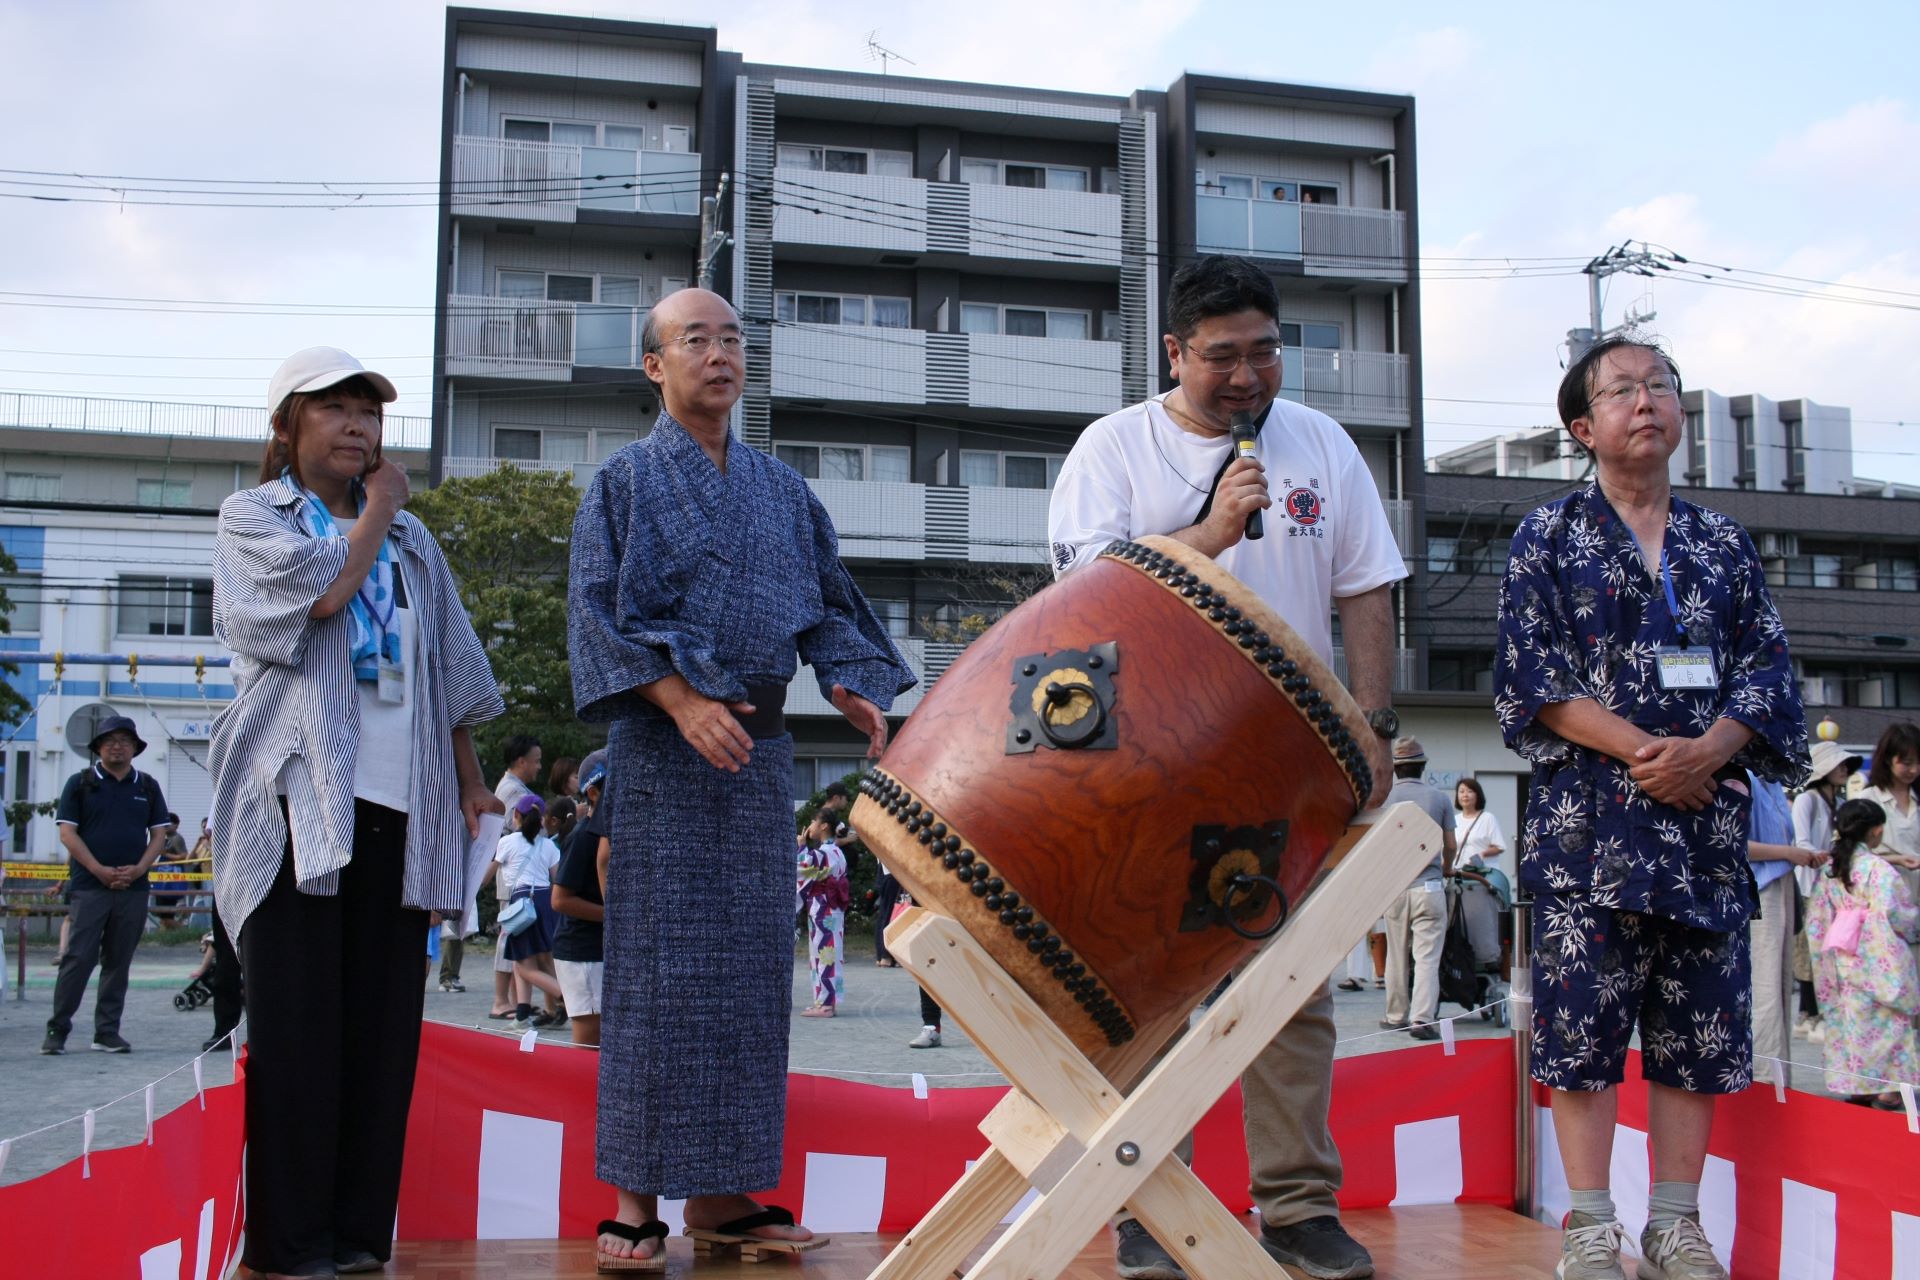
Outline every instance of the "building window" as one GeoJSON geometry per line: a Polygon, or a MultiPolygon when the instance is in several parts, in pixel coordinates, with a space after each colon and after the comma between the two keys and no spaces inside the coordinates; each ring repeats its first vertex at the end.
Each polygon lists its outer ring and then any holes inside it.
{"type": "Polygon", "coordinates": [[[1091,185],[1091,171],[1085,167],[1041,164],[973,158],[961,158],[960,175],[963,183],[1078,192],[1088,192],[1091,185]]]}
{"type": "Polygon", "coordinates": [[[15,472],[8,472],[5,478],[5,499],[12,501],[58,501],[61,497],[62,476],[56,475],[15,472]]]}
{"type": "Polygon", "coordinates": [[[793,764],[794,789],[793,802],[796,807],[806,802],[817,792],[832,782],[841,781],[849,775],[862,773],[868,764],[864,758],[857,756],[842,757],[795,757],[793,764]]]}
{"type": "Polygon", "coordinates": [[[639,277],[619,275],[601,275],[501,269],[497,273],[497,296],[502,298],[627,306],[638,306],[641,301],[641,281],[639,277]]]}
{"type": "Polygon", "coordinates": [[[1333,205],[1340,204],[1338,187],[1332,184],[1305,182],[1291,179],[1260,177],[1244,174],[1216,174],[1210,179],[1204,170],[1195,170],[1196,194],[1254,200],[1333,205]]]}
{"type": "Polygon", "coordinates": [[[913,158],[911,152],[879,149],[844,148],[782,143],[778,146],[776,167],[780,169],[905,178],[913,178],[913,158]]]}
{"type": "Polygon", "coordinates": [[[911,304],[909,299],[902,297],[781,292],[775,296],[776,322],[880,327],[902,329],[911,328],[911,304]]]}
{"type": "Polygon", "coordinates": [[[896,640],[909,638],[911,624],[911,610],[909,600],[869,598],[869,603],[886,627],[888,636],[896,640]]]}
{"type": "Polygon", "coordinates": [[[0,592],[4,594],[11,607],[4,615],[5,624],[11,633],[17,635],[38,633],[41,625],[41,584],[38,575],[17,575],[0,578],[0,592]]]}
{"type": "Polygon", "coordinates": [[[568,122],[506,117],[502,122],[502,136],[508,140],[637,151],[647,149],[645,127],[594,122],[568,122]]]}
{"type": "Polygon", "coordinates": [[[806,478],[813,479],[907,483],[910,479],[910,449],[904,446],[876,446],[799,443],[780,443],[775,446],[775,456],[806,478]]]}
{"type": "Polygon", "coordinates": [[[1427,540],[1427,561],[1429,572],[1436,574],[1447,574],[1455,571],[1459,540],[1452,537],[1430,535],[1427,540]]]}
{"type": "Polygon", "coordinates": [[[213,592],[211,579],[134,576],[120,577],[117,634],[130,637],[187,636],[213,636],[213,592]]]}
{"type": "Polygon", "coordinates": [[[1786,453],[1786,474],[1783,487],[1798,491],[1804,487],[1806,475],[1806,453],[1804,445],[1804,421],[1796,419],[1782,423],[1786,453]]]}
{"type": "Polygon", "coordinates": [[[974,303],[961,303],[961,332],[973,334],[1002,334],[1013,336],[1084,340],[1090,336],[1090,315],[1087,311],[1046,309],[974,303]]]}
{"type": "Polygon", "coordinates": [[[964,450],[960,454],[960,484],[972,486],[1045,490],[1053,487],[1057,480],[1065,456],[964,450]]]}
{"type": "Polygon", "coordinates": [[[192,504],[192,486],[190,480],[140,479],[136,481],[136,504],[145,507],[186,507],[192,504]]]}
{"type": "Polygon", "coordinates": [[[493,427],[493,457],[510,461],[564,464],[603,462],[615,452],[639,438],[637,431],[608,429],[557,428],[528,425],[501,425],[493,427]]]}
{"type": "Polygon", "coordinates": [[[1706,483],[1707,467],[1704,413],[1699,411],[1690,411],[1684,415],[1684,425],[1687,448],[1687,465],[1685,476],[1688,482],[1696,485],[1706,483]]]}
{"type": "Polygon", "coordinates": [[[1752,416],[1735,416],[1734,420],[1738,465],[1738,469],[1735,479],[1737,487],[1750,490],[1756,486],[1756,451],[1752,416]]]}
{"type": "Polygon", "coordinates": [[[1302,323],[1282,322],[1280,328],[1282,345],[1288,347],[1333,350],[1341,348],[1341,327],[1336,324],[1302,323]]]}

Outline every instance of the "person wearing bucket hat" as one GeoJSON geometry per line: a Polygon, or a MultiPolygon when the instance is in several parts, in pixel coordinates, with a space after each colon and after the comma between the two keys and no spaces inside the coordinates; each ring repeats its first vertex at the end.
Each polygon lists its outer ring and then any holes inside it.
{"type": "Polygon", "coordinates": [[[245,1265],[270,1276],[376,1270],[389,1258],[424,1001],[419,948],[432,912],[458,919],[465,909],[465,855],[482,813],[502,809],[481,776],[470,730],[504,711],[499,689],[434,536],[409,512],[406,474],[381,455],[384,405],[397,398],[392,382],[335,347],[311,347],[288,358],[269,381],[270,430],[257,487],[234,493],[221,506],[214,555],[214,631],[234,656],[235,701],[216,723],[209,761],[219,822],[213,869],[218,915],[232,936],[246,975],[249,1019],[245,1265]]]}
{"type": "Polygon", "coordinates": [[[55,813],[59,838],[69,857],[69,934],[56,981],[53,1007],[41,1048],[42,1054],[61,1054],[96,963],[99,967],[92,1049],[125,1054],[131,1048],[119,1031],[133,955],[145,928],[149,904],[147,873],[165,845],[169,814],[161,788],[154,778],[133,768],[132,760],[146,749],[131,718],[110,715],[99,722],[88,747],[98,760],[66,781],[55,813]]]}

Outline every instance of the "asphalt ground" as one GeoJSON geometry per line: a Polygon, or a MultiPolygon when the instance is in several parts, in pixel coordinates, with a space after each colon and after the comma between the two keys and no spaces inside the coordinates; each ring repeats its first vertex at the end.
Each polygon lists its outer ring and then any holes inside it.
{"type": "MultiPolygon", "coordinates": [[[[6,938],[6,990],[0,998],[0,1139],[13,1138],[0,1179],[4,1186],[59,1166],[81,1154],[81,1114],[96,1107],[95,1151],[141,1140],[145,1134],[145,1085],[155,1081],[156,1116],[188,1101],[195,1095],[191,1063],[213,1028],[210,1007],[179,1013],[171,1003],[199,962],[198,947],[143,945],[136,954],[121,1032],[134,1048],[125,1056],[91,1051],[93,992],[83,1000],[63,1057],[40,1054],[56,973],[51,946],[30,941],[24,1001],[15,982],[15,937],[6,938]]],[[[797,1016],[811,1001],[810,978],[803,951],[795,955],[790,1050],[791,1070],[909,1088],[918,1072],[931,1087],[989,1085],[1003,1081],[987,1058],[950,1022],[940,1048],[918,1051],[907,1046],[920,1030],[917,986],[905,970],[875,967],[870,938],[849,937],[844,998],[833,1020],[797,1016]]],[[[465,993],[443,993],[435,979],[428,983],[424,1016],[430,1020],[503,1034],[504,1023],[491,1020],[491,946],[469,942],[463,968],[465,993]]],[[[1381,1031],[1386,995],[1370,988],[1356,993],[1335,992],[1340,1057],[1414,1045],[1404,1032],[1381,1031]]],[[[201,1075],[208,1088],[232,1081],[231,1055],[222,1050],[206,1057],[201,1075]]],[[[1497,1021],[1466,1015],[1454,1023],[1459,1038],[1506,1037],[1497,1021]]],[[[1818,1066],[1821,1048],[1796,1038],[1795,1063],[1818,1066]]],[[[1800,1072],[1794,1081],[1802,1088],[1820,1088],[1817,1072],[1800,1072]]],[[[546,1039],[567,1040],[565,1028],[542,1033],[546,1039]]],[[[1441,1015],[1458,1015],[1460,1008],[1446,1004],[1441,1015]]]]}

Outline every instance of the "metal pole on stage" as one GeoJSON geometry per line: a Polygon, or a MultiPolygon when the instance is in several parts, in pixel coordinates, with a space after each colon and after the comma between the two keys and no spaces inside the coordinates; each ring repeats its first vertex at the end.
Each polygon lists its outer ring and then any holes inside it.
{"type": "Polygon", "coordinates": [[[1514,1206],[1517,1213],[1532,1220],[1535,1215],[1534,1176],[1536,1132],[1530,1073],[1530,1059],[1533,1034],[1531,983],[1531,899],[1518,890],[1512,908],[1513,939],[1509,994],[1509,1019],[1516,1082],[1514,1206]]]}

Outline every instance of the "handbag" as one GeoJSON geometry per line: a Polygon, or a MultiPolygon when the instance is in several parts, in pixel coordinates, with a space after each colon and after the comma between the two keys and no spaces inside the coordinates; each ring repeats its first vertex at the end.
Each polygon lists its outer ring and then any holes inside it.
{"type": "Polygon", "coordinates": [[[1837,910],[1826,934],[1823,945],[1823,951],[1856,954],[1866,913],[1866,907],[1850,902],[1837,910]]]}
{"type": "Polygon", "coordinates": [[[537,913],[528,889],[515,892],[506,908],[499,912],[496,922],[503,934],[509,937],[516,936],[531,926],[535,921],[537,913]]]}

